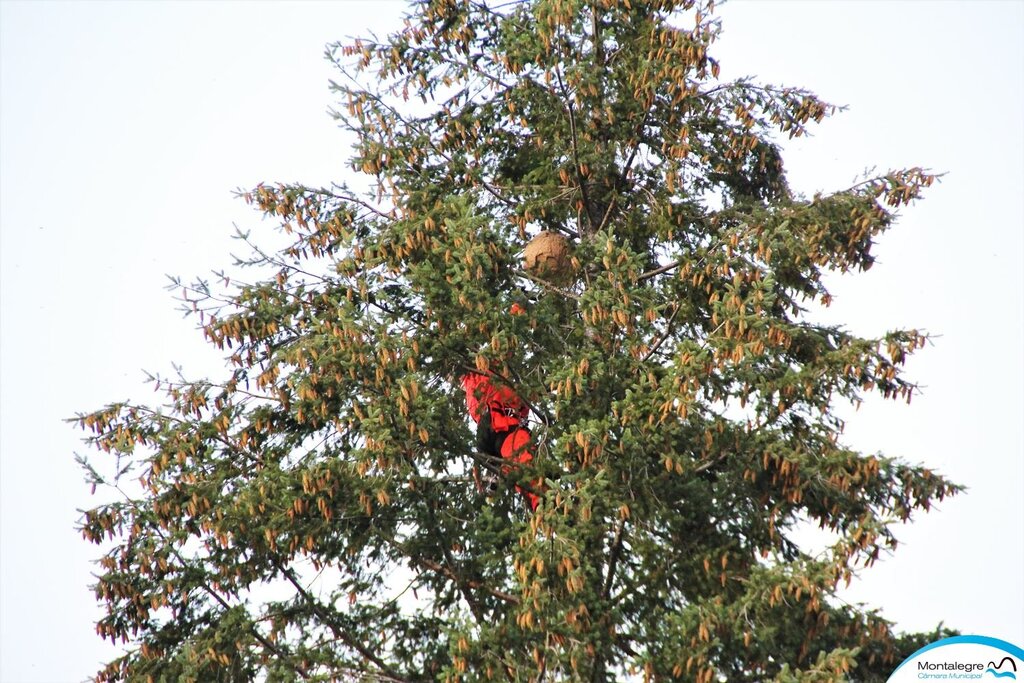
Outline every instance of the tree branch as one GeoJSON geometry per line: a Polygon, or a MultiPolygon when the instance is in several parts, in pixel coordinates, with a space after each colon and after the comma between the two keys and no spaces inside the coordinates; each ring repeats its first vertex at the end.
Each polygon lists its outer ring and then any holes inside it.
{"type": "Polygon", "coordinates": [[[624,544],[625,520],[621,520],[611,547],[608,570],[602,590],[602,599],[608,599],[613,584],[619,558],[624,544]]]}
{"type": "Polygon", "coordinates": [[[413,561],[425,568],[441,574],[452,581],[464,583],[468,588],[482,590],[493,596],[511,604],[517,605],[520,604],[520,600],[512,594],[493,588],[480,581],[468,579],[462,579],[450,569],[432,560],[424,558],[412,558],[413,561]]]}
{"type": "MultiPolygon", "coordinates": [[[[623,518],[619,523],[615,536],[613,540],[608,563],[608,568],[601,594],[602,601],[606,601],[609,597],[613,585],[618,563],[624,544],[624,535],[626,522],[623,518]]],[[[593,683],[599,683],[605,668],[604,664],[607,653],[601,650],[595,657],[595,661],[591,679],[593,683]]],[[[617,644],[614,638],[613,643],[617,644]]]]}
{"type": "MultiPolygon", "coordinates": [[[[439,544],[445,559],[450,576],[463,596],[477,622],[481,624],[485,623],[485,617],[476,598],[471,591],[473,579],[463,579],[456,571],[457,564],[451,554],[447,538],[442,538],[439,544]]],[[[440,532],[441,528],[434,507],[434,501],[428,501],[427,507],[433,527],[440,532]]]]}
{"type": "Polygon", "coordinates": [[[334,635],[343,643],[356,651],[375,665],[390,679],[399,682],[406,682],[410,680],[392,669],[378,656],[352,635],[338,623],[333,615],[328,613],[326,608],[318,601],[310,595],[297,579],[291,569],[284,567],[278,559],[274,557],[274,565],[285,577],[315,613],[323,620],[334,635]]]}
{"type": "Polygon", "coordinates": [[[518,269],[513,272],[518,276],[523,277],[561,295],[579,302],[580,297],[573,293],[559,287],[548,281],[535,276],[524,270],[518,270],[518,269]]]}
{"type": "Polygon", "coordinates": [[[560,70],[556,69],[555,73],[565,103],[570,129],[570,136],[574,165],[574,169],[588,221],[590,225],[590,233],[595,231],[595,226],[591,210],[589,195],[583,174],[579,154],[578,137],[574,109],[571,98],[562,78],[560,70]]]}
{"type": "Polygon", "coordinates": [[[652,356],[671,333],[672,329],[672,325],[681,308],[678,302],[675,305],[675,309],[667,322],[665,331],[655,342],[641,360],[640,363],[645,363],[652,356]]]}
{"type": "MultiPolygon", "coordinates": [[[[646,272],[641,274],[636,278],[638,283],[655,276],[672,270],[686,263],[690,256],[684,256],[674,262],[646,272]]],[[[704,254],[696,262],[695,267],[704,264],[712,250],[717,249],[725,238],[720,238],[707,246],[704,254]]]]}
{"type": "Polygon", "coordinates": [[[638,283],[655,276],[672,270],[684,264],[689,259],[688,255],[687,257],[683,257],[674,262],[646,272],[641,274],[637,278],[638,283]]]}
{"type": "MultiPolygon", "coordinates": [[[[251,624],[248,629],[249,633],[262,645],[296,671],[304,680],[308,680],[312,674],[300,663],[292,661],[291,657],[280,649],[257,629],[255,624],[251,624]]],[[[220,593],[203,580],[198,580],[199,587],[218,603],[225,610],[230,610],[231,606],[220,593]]],[[[153,527],[154,534],[161,539],[170,552],[181,564],[183,568],[187,567],[188,563],[175,546],[171,544],[161,529],[153,527]]],[[[139,507],[138,502],[130,497],[120,486],[114,484],[113,488],[124,497],[126,501],[138,511],[139,507]]]]}
{"type": "MultiPolygon", "coordinates": [[[[400,114],[396,108],[390,105],[379,95],[369,91],[359,90],[358,92],[372,100],[386,111],[409,130],[417,132],[424,136],[431,150],[450,164],[454,164],[454,159],[446,153],[435,143],[430,131],[421,126],[418,122],[413,122],[408,120],[400,114]]],[[[515,207],[513,202],[499,193],[492,184],[480,177],[479,181],[486,191],[503,204],[509,207],[515,207]]],[[[337,61],[333,62],[345,76],[354,83],[358,89],[359,82],[350,74],[337,61]]]]}
{"type": "MultiPolygon", "coordinates": [[[[304,191],[327,196],[341,201],[350,202],[362,207],[384,219],[391,220],[395,220],[394,209],[387,213],[380,210],[368,202],[351,195],[341,195],[323,188],[316,189],[299,186],[304,191]]],[[[338,190],[348,190],[348,188],[334,183],[331,184],[338,190]]]]}

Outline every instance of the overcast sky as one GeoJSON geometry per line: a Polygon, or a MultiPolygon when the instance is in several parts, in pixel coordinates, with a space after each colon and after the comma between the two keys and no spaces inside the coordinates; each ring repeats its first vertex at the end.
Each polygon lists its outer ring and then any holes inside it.
{"type": "MultiPolygon", "coordinates": [[[[404,6],[396,2],[185,2],[0,2],[0,679],[6,683],[80,681],[90,676],[113,651],[93,634],[99,612],[89,588],[96,551],[74,531],[79,509],[95,505],[73,460],[82,436],[61,420],[123,398],[153,400],[142,371],[169,373],[175,361],[191,376],[217,375],[223,363],[165,291],[166,273],[189,277],[230,265],[232,225],[269,230],[231,191],[267,180],[324,183],[345,178],[349,142],[329,117],[331,67],[321,58],[326,42],[395,26],[404,6]]],[[[875,605],[902,630],[927,630],[943,620],[950,627],[1024,644],[1024,278],[1024,2],[741,2],[724,6],[725,33],[716,50],[726,78],[757,74],[763,82],[804,86],[849,109],[821,126],[814,138],[789,146],[785,163],[794,189],[806,193],[846,188],[868,167],[924,166],[948,174],[880,241],[878,264],[867,274],[833,280],[837,298],[828,318],[866,335],[897,327],[921,327],[937,335],[934,344],[910,360],[909,373],[926,388],[910,405],[870,402],[849,418],[848,444],[929,465],[970,489],[899,532],[905,544],[851,586],[844,599],[875,605]]]]}

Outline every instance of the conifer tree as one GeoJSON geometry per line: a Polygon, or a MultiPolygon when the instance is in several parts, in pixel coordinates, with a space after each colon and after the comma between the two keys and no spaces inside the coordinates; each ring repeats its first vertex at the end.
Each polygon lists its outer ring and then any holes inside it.
{"type": "Polygon", "coordinates": [[[690,0],[432,0],[414,5],[402,31],[327,49],[338,70],[338,120],[356,135],[352,179],[325,188],[264,184],[239,194],[281,226],[283,237],[243,235],[253,255],[219,284],[178,284],[203,333],[228,359],[223,378],[204,380],[153,378],[167,398],[159,405],[116,403],[76,418],[100,453],[79,458],[92,483],[115,495],[83,514],[81,531],[104,549],[94,590],[105,611],[97,632],[127,648],[98,675],[100,681],[619,681],[881,681],[926,635],[899,636],[876,611],[839,600],[837,589],[897,544],[893,528],[959,488],[928,469],[844,446],[838,408],[872,394],[909,401],[916,389],[901,367],[928,336],[910,328],[867,339],[844,327],[815,323],[815,310],[831,300],[823,275],[870,268],[875,240],[935,177],[919,168],[893,171],[834,192],[802,197],[786,184],[780,145],[837,110],[807,90],[720,79],[712,47],[719,28],[712,4],[690,0]],[[494,464],[477,453],[458,379],[473,370],[513,388],[531,406],[532,463],[482,486],[494,464]],[[555,282],[521,266],[522,247],[542,229],[565,235],[573,247],[572,272],[555,282]],[[835,538],[825,552],[813,553],[793,540],[801,525],[819,525],[835,538]],[[543,500],[532,512],[513,488],[540,480],[543,500]]]}

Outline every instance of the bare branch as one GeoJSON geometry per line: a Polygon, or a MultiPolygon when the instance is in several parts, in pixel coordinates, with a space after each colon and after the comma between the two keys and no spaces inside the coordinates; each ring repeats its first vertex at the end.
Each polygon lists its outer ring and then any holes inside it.
{"type": "Polygon", "coordinates": [[[414,561],[423,567],[441,574],[455,582],[463,581],[468,588],[483,590],[489,594],[511,604],[519,605],[520,599],[506,592],[491,587],[479,581],[461,579],[450,569],[434,561],[424,558],[416,558],[414,561]]]}
{"type": "Polygon", "coordinates": [[[310,607],[324,622],[338,640],[358,652],[375,665],[391,680],[404,683],[411,680],[402,676],[389,667],[382,659],[340,625],[334,615],[328,613],[327,608],[309,594],[297,579],[291,569],[283,566],[279,560],[275,558],[274,565],[289,582],[310,607]]]}
{"type": "Polygon", "coordinates": [[[594,232],[595,226],[590,210],[590,200],[585,180],[583,176],[579,153],[578,137],[574,109],[571,96],[563,81],[560,69],[556,70],[555,74],[561,90],[568,117],[570,128],[570,137],[573,156],[574,169],[588,221],[592,232],[594,232]]]}
{"type": "Polygon", "coordinates": [[[668,321],[664,332],[655,342],[641,360],[640,363],[645,363],[657,350],[672,332],[672,326],[675,319],[682,307],[676,302],[674,310],[668,321]]]}
{"type": "Polygon", "coordinates": [[[691,257],[687,256],[681,258],[674,262],[643,273],[637,277],[637,283],[651,278],[663,273],[668,272],[684,264],[691,257]]]}
{"type": "Polygon", "coordinates": [[[530,280],[548,289],[568,298],[578,301],[580,300],[579,296],[567,290],[561,288],[546,280],[537,277],[524,270],[514,270],[515,274],[530,280]]]}

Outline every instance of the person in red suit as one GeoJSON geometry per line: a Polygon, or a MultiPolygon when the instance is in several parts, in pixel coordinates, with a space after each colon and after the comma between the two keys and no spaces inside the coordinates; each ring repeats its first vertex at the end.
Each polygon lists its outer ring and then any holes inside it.
{"type": "MultiPolygon", "coordinates": [[[[465,392],[468,411],[471,417],[477,424],[477,446],[480,451],[493,457],[500,457],[504,462],[501,468],[502,474],[508,474],[517,466],[524,465],[532,461],[533,456],[529,449],[530,432],[526,425],[529,411],[528,407],[510,387],[493,382],[490,376],[477,372],[470,372],[462,377],[462,386],[465,392]]],[[[525,499],[531,510],[536,510],[539,502],[539,485],[535,484],[528,488],[517,484],[516,489],[525,499]]],[[[509,313],[516,315],[524,311],[515,303],[509,313]]]]}

